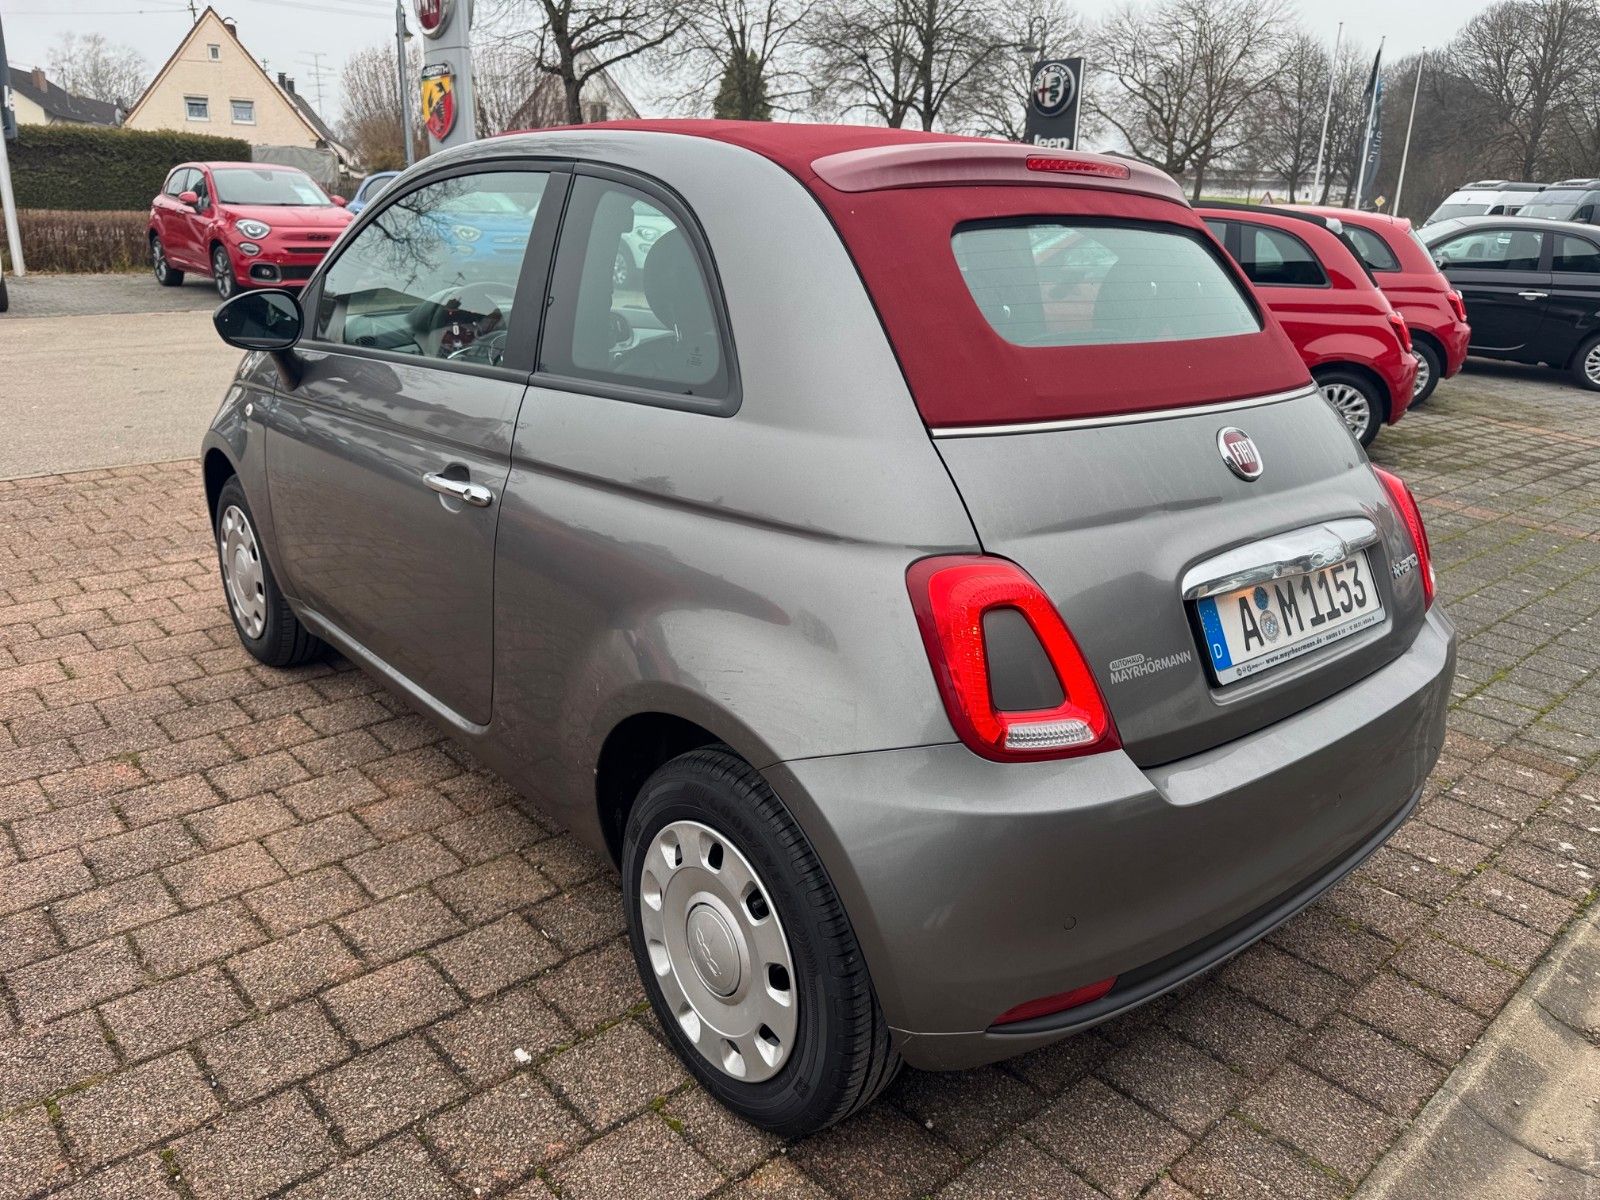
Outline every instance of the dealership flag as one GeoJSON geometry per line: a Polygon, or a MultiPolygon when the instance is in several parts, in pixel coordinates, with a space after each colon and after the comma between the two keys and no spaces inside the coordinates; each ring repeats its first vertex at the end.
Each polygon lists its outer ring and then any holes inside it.
{"type": "Polygon", "coordinates": [[[1382,142],[1381,111],[1384,86],[1381,76],[1382,41],[1380,44],[1364,94],[1368,110],[1356,195],[1356,207],[1360,208],[1368,196],[1368,191],[1375,183],[1381,159],[1382,142]]]}

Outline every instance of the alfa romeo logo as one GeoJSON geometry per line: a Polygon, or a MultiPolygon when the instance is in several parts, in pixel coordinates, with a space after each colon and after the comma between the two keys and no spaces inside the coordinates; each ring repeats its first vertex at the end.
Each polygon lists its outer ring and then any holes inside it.
{"type": "Polygon", "coordinates": [[[1032,82],[1032,101],[1035,111],[1045,117],[1056,117],[1062,115],[1072,104],[1076,86],[1073,74],[1062,63],[1053,62],[1042,65],[1034,74],[1032,82]]]}

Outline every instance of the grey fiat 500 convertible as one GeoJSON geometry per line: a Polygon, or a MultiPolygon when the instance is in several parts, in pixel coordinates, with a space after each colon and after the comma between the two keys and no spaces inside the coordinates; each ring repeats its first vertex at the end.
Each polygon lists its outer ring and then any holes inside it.
{"type": "Polygon", "coordinates": [[[1417,506],[1401,480],[1371,468],[1247,284],[1164,175],[1119,159],[885,129],[664,121],[504,136],[433,156],[395,181],[346,232],[302,294],[248,292],[218,310],[218,330],[248,353],[204,443],[204,476],[230,608],[246,648],[280,667],[335,648],[400,692],[618,865],[637,968],[668,1039],[710,1092],[751,1121],[792,1135],[826,1126],[871,1101],[900,1066],[967,1068],[1043,1045],[1157,996],[1260,938],[1359,864],[1405,820],[1440,749],[1454,655],[1417,506]]]}

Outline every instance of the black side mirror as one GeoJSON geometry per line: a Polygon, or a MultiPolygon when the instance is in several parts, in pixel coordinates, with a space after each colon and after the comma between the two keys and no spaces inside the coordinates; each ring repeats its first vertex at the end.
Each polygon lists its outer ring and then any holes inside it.
{"type": "Polygon", "coordinates": [[[215,309],[213,320],[218,333],[225,342],[248,351],[276,351],[289,349],[300,340],[303,327],[303,315],[297,298],[288,292],[280,290],[253,290],[242,292],[215,309]]]}
{"type": "Polygon", "coordinates": [[[214,325],[222,339],[229,344],[247,351],[261,351],[270,353],[285,386],[291,390],[298,385],[301,376],[300,365],[291,351],[303,332],[303,315],[298,299],[291,293],[280,290],[253,290],[242,292],[218,307],[213,314],[214,325]]]}

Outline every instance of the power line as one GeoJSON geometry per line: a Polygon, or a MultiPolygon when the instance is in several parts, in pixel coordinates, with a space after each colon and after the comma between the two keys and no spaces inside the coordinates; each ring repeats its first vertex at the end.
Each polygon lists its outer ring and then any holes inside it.
{"type": "Polygon", "coordinates": [[[307,52],[300,61],[305,64],[309,61],[309,69],[317,95],[317,104],[319,112],[326,113],[324,89],[325,76],[333,74],[332,68],[323,66],[321,60],[327,56],[327,52],[307,52]]]}

